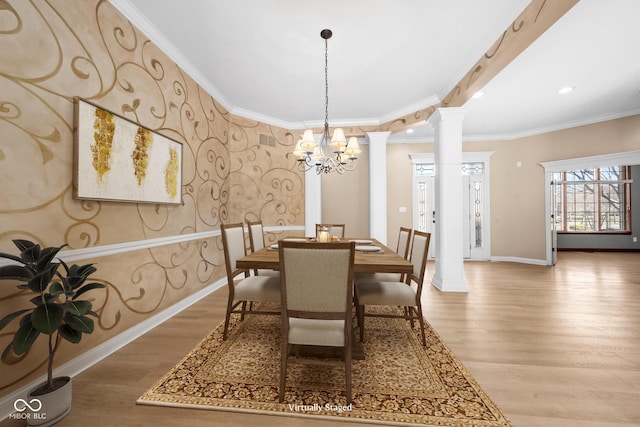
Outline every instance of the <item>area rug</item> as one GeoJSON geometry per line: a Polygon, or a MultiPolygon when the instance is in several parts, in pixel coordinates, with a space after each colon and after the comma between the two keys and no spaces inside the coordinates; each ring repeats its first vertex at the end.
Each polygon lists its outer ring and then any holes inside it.
{"type": "Polygon", "coordinates": [[[429,324],[425,322],[427,347],[422,347],[418,323],[413,328],[405,319],[367,318],[365,325],[364,360],[354,360],[352,365],[353,401],[350,406],[345,403],[343,366],[289,364],[285,403],[278,403],[280,349],[279,340],[280,320],[278,316],[264,316],[252,315],[240,322],[238,317],[233,319],[228,340],[222,341],[223,324],[219,325],[173,368],[139,398],[137,404],[195,408],[199,409],[246,412],[285,416],[311,417],[392,425],[455,426],[476,426],[480,427],[511,426],[509,421],[440,338],[429,324]]]}

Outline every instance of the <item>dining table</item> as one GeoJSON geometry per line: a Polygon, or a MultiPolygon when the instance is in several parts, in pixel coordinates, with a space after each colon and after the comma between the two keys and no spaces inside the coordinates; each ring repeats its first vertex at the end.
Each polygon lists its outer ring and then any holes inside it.
{"type": "MultiPolygon", "coordinates": [[[[411,273],[413,268],[410,262],[377,240],[372,238],[345,238],[340,240],[355,241],[354,269],[354,273],[374,273],[378,272],[391,273],[411,273]]],[[[263,269],[280,270],[279,257],[279,253],[277,243],[266,246],[237,260],[236,264],[236,268],[241,269],[263,269]]],[[[315,238],[285,238],[284,240],[315,242],[315,238]]],[[[326,242],[328,246],[332,242],[326,242]]]]}
{"type": "MultiPolygon", "coordinates": [[[[411,273],[413,268],[410,262],[374,238],[344,238],[339,240],[355,241],[354,268],[354,273],[374,273],[378,272],[391,273],[411,273]]],[[[237,260],[235,268],[248,270],[259,269],[280,270],[278,243],[274,243],[266,246],[237,260]]],[[[317,346],[299,346],[298,353],[318,357],[336,357],[337,348],[333,347],[318,348],[317,346]]],[[[354,334],[352,344],[352,359],[365,359],[363,344],[354,334]]],[[[285,238],[285,240],[304,242],[315,242],[316,238],[285,238]]],[[[331,241],[325,244],[330,245],[331,241]]]]}

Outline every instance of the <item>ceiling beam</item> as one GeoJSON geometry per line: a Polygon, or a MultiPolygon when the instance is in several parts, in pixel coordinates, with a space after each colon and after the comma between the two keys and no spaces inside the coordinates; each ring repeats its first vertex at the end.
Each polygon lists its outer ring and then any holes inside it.
{"type": "Polygon", "coordinates": [[[580,0],[533,0],[505,31],[502,35],[445,97],[440,103],[382,124],[378,130],[396,132],[405,130],[426,119],[439,107],[461,107],[478,91],[497,75],[514,59],[563,16],[569,10],[580,0]]]}

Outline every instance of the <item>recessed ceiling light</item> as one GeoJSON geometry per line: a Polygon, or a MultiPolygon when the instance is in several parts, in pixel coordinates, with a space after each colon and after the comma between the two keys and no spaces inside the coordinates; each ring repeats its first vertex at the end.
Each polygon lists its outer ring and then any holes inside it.
{"type": "Polygon", "coordinates": [[[410,134],[414,132],[414,131],[411,127],[409,130],[408,128],[406,132],[410,134]]]}
{"type": "Polygon", "coordinates": [[[483,96],[485,94],[481,91],[479,91],[475,92],[472,96],[472,98],[479,98],[483,96]]]}
{"type": "Polygon", "coordinates": [[[558,92],[560,94],[566,94],[572,91],[575,87],[567,87],[569,86],[561,88],[558,92]]]}

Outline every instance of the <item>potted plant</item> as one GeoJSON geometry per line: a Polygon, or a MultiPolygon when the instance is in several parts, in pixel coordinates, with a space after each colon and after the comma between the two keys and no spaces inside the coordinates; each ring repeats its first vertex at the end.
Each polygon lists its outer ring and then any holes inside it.
{"type": "Polygon", "coordinates": [[[103,284],[94,282],[86,284],[87,278],[97,270],[92,264],[68,266],[64,261],[56,258],[59,251],[66,246],[41,248],[40,245],[27,240],[12,240],[20,253],[19,255],[0,253],[0,257],[13,261],[13,263],[0,267],[0,280],[11,280],[20,282],[16,287],[28,294],[33,307],[21,309],[6,315],[0,320],[0,330],[19,318],[19,326],[11,342],[4,350],[0,358],[4,363],[11,352],[19,356],[27,352],[41,334],[48,336],[48,346],[47,381],[30,392],[27,401],[38,400],[28,408],[33,410],[31,414],[27,413],[26,417],[29,425],[51,425],[63,417],[69,412],[71,404],[71,379],[67,377],[53,378],[54,357],[63,339],[76,344],[80,341],[83,334],[91,334],[94,329],[94,322],[90,316],[97,317],[90,301],[77,299],[91,289],[104,288],[103,284]],[[61,265],[65,271],[58,271],[61,265]]]}

